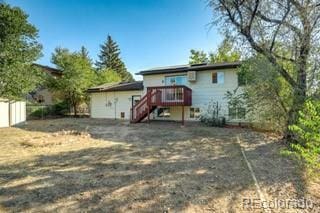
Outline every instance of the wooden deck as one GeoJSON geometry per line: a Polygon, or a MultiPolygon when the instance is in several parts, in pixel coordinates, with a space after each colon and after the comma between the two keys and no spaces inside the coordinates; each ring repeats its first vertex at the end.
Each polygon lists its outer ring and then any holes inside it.
{"type": "Polygon", "coordinates": [[[131,122],[136,123],[141,121],[148,116],[149,120],[149,115],[152,111],[158,107],[173,106],[182,106],[182,121],[184,124],[184,106],[192,106],[192,90],[185,86],[159,86],[157,87],[148,87],[146,95],[142,97],[142,98],[131,110],[131,122]]]}

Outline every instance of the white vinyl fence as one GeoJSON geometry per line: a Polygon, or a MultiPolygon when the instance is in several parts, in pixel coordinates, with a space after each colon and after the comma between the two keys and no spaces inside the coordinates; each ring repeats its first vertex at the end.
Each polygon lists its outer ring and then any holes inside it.
{"type": "Polygon", "coordinates": [[[26,102],[22,101],[9,101],[5,99],[0,99],[0,128],[3,127],[7,127],[15,125],[20,124],[26,121],[26,102]]]}

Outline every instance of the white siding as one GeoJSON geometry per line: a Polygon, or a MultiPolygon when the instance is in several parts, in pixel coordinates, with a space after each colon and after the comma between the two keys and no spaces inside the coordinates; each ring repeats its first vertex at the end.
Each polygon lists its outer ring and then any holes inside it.
{"type": "MultiPolygon", "coordinates": [[[[196,72],[196,82],[187,82],[187,86],[192,89],[192,107],[198,107],[202,110],[206,109],[209,102],[212,100],[219,103],[221,106],[221,115],[227,117],[228,115],[228,106],[227,101],[225,97],[227,91],[232,91],[238,87],[238,82],[237,78],[236,69],[226,69],[222,70],[200,71],[196,72]],[[212,84],[212,72],[224,72],[224,84],[212,84]]],[[[143,76],[144,78],[144,88],[152,86],[161,86],[165,85],[164,78],[165,80],[165,76],[176,75],[182,75],[187,73],[176,73],[174,74],[167,74],[147,75],[143,76]]],[[[165,119],[177,120],[181,119],[181,107],[179,107],[170,109],[171,117],[165,119]]],[[[185,120],[195,120],[190,118],[189,107],[185,107],[185,120]]]]}
{"type": "Polygon", "coordinates": [[[143,76],[143,79],[144,91],[146,91],[147,87],[158,86],[164,86],[165,84],[165,76],[171,76],[168,74],[169,75],[161,74],[157,74],[155,75],[147,75],[143,76]]]}
{"type": "MultiPolygon", "coordinates": [[[[152,119],[163,120],[171,120],[180,121],[182,118],[182,106],[172,106],[174,107],[169,107],[170,109],[170,117],[156,117],[157,113],[157,109],[155,110],[151,116],[152,119]]],[[[193,120],[195,119],[190,119],[190,108],[189,106],[185,106],[184,109],[184,116],[185,120],[193,120]]]]}
{"type": "Polygon", "coordinates": [[[12,127],[14,125],[20,124],[26,121],[26,103],[22,101],[11,102],[10,104],[10,116],[9,114],[9,102],[4,100],[0,100],[0,127],[8,127],[10,126],[9,122],[11,122],[12,127]]]}
{"type": "MultiPolygon", "coordinates": [[[[221,106],[221,115],[226,116],[228,115],[228,106],[227,101],[225,97],[227,91],[232,91],[237,88],[238,84],[237,79],[237,75],[235,70],[224,70],[224,84],[213,84],[211,76],[213,71],[205,71],[197,72],[197,81],[194,83],[188,83],[188,87],[192,88],[192,105],[196,107],[200,107],[201,110],[206,109],[208,103],[212,100],[219,103],[221,106]]],[[[220,72],[220,70],[216,70],[220,72]]]]}
{"type": "Polygon", "coordinates": [[[91,117],[94,118],[102,118],[121,119],[121,112],[125,112],[125,119],[130,119],[130,111],[132,104],[132,96],[135,95],[141,95],[143,91],[117,91],[113,92],[109,92],[93,93],[91,95],[91,117]]]}

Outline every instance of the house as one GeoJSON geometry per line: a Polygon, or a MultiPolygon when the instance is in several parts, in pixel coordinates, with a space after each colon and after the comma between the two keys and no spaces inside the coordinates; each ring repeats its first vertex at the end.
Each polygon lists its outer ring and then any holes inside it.
{"type": "Polygon", "coordinates": [[[161,67],[142,71],[136,73],[143,76],[143,82],[122,83],[103,85],[88,90],[91,96],[91,118],[100,118],[129,119],[134,123],[142,121],[146,119],[171,120],[198,120],[201,113],[205,112],[211,101],[218,102],[220,109],[219,115],[226,117],[230,121],[238,121],[244,119],[245,116],[242,109],[231,109],[225,97],[227,91],[232,91],[239,87],[238,83],[237,68],[241,65],[240,61],[231,63],[201,64],[161,67]],[[239,111],[239,113],[233,113],[229,117],[230,111],[239,111]]]}
{"type": "MultiPolygon", "coordinates": [[[[40,103],[43,105],[53,105],[54,103],[53,99],[53,94],[45,86],[41,85],[33,91],[31,92],[27,95],[27,99],[29,102],[33,102],[40,103]]],[[[32,65],[38,68],[42,71],[51,76],[55,78],[57,78],[61,77],[62,73],[62,71],[51,67],[38,64],[34,64],[32,65]]]]}
{"type": "Polygon", "coordinates": [[[129,120],[131,118],[130,114],[131,114],[130,110],[140,99],[143,94],[143,81],[135,81],[137,82],[132,82],[112,83],[106,84],[88,89],[88,91],[91,95],[90,108],[90,113],[92,118],[106,118],[121,119],[125,119],[129,120]]]}

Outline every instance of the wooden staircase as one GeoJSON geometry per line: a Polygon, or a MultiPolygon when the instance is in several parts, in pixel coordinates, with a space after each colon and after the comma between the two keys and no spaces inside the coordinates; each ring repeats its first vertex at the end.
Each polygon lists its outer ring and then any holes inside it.
{"type": "Polygon", "coordinates": [[[184,110],[183,106],[192,106],[192,90],[185,86],[160,86],[158,87],[147,87],[147,93],[141,99],[131,110],[131,123],[137,123],[142,121],[146,118],[150,119],[150,114],[159,106],[165,107],[176,106],[182,106],[182,110],[184,110]]]}
{"type": "Polygon", "coordinates": [[[131,110],[131,121],[132,123],[136,123],[140,122],[153,112],[157,107],[158,106],[152,105],[150,103],[150,99],[157,93],[152,93],[149,91],[147,91],[147,94],[143,96],[140,100],[131,110]]]}

